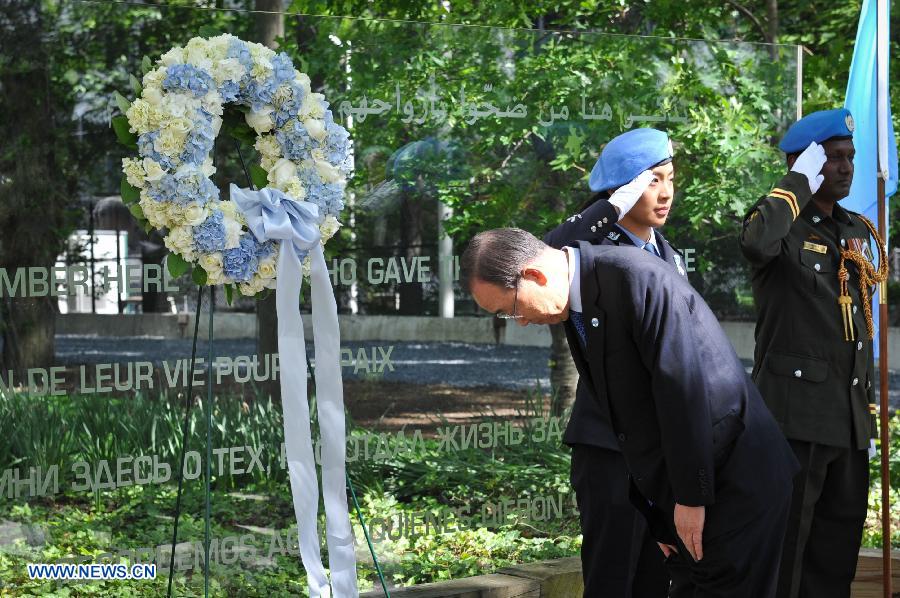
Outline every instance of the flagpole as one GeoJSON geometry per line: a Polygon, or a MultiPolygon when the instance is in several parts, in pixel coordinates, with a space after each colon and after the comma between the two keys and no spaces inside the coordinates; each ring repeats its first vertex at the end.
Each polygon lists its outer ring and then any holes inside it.
{"type": "MultiPolygon", "coordinates": [[[[888,308],[886,296],[887,286],[885,281],[879,291],[879,362],[880,384],[880,424],[882,511],[883,575],[884,598],[892,598],[890,499],[890,447],[888,384],[888,308]]],[[[880,236],[884,239],[886,230],[885,213],[885,181],[879,174],[877,183],[878,191],[878,228],[880,236]]]]}
{"type": "MultiPolygon", "coordinates": [[[[880,417],[882,511],[883,598],[892,598],[892,588],[890,482],[890,441],[889,418],[890,412],[888,392],[889,363],[888,358],[888,324],[887,281],[884,281],[878,293],[879,301],[879,339],[880,417]]],[[[876,121],[877,191],[878,229],[881,237],[887,245],[888,239],[885,187],[888,166],[886,162],[886,152],[881,151],[886,144],[885,135],[887,131],[886,123],[881,120],[887,118],[886,94],[887,74],[887,0],[877,0],[876,11],[877,32],[876,39],[876,121]]]]}

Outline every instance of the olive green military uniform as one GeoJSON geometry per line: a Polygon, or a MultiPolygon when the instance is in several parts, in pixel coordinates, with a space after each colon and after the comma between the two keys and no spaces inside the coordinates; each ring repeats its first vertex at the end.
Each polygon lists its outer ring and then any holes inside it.
{"type": "Polygon", "coordinates": [[[752,287],[758,313],[753,376],[766,402],[792,446],[803,468],[795,479],[792,509],[784,543],[778,597],[847,597],[855,569],[867,504],[868,482],[868,449],[872,438],[876,437],[873,346],[869,337],[856,264],[847,259],[852,330],[846,330],[838,300],[841,293],[838,274],[841,249],[857,249],[869,255],[869,230],[858,215],[835,205],[830,217],[813,204],[807,177],[791,171],[749,211],[744,220],[740,248],[752,265],[752,287]]]}

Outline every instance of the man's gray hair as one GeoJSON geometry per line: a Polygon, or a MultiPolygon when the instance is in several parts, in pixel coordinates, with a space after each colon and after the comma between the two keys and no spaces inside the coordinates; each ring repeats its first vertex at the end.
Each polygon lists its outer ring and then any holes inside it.
{"type": "Polygon", "coordinates": [[[471,284],[476,279],[505,288],[515,288],[517,276],[530,264],[539,257],[548,246],[527,231],[516,228],[500,228],[481,232],[474,237],[463,254],[460,265],[461,282],[464,289],[471,291],[471,284]]]}

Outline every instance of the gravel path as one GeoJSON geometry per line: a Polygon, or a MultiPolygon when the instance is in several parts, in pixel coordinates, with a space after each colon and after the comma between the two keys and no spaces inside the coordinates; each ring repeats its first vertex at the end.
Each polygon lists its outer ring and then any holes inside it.
{"type": "MultiPolygon", "coordinates": [[[[507,389],[549,388],[549,348],[502,345],[426,342],[346,342],[341,346],[350,352],[352,364],[342,368],[346,379],[362,379],[373,376],[386,381],[422,384],[444,384],[456,387],[488,386],[507,389]]],[[[158,363],[163,361],[190,357],[191,339],[164,339],[140,337],[104,337],[59,335],[56,339],[57,358],[62,365],[120,362],[143,360],[158,363]]],[[[256,354],[256,339],[227,339],[214,342],[214,355],[232,357],[256,354]]],[[[900,372],[891,371],[889,386],[890,405],[895,409],[900,408],[900,372]]],[[[198,355],[205,356],[207,352],[206,342],[198,342],[198,355]]],[[[753,364],[745,359],[744,364],[749,369],[753,364]]],[[[307,350],[312,354],[312,346],[308,343],[307,350]]]]}

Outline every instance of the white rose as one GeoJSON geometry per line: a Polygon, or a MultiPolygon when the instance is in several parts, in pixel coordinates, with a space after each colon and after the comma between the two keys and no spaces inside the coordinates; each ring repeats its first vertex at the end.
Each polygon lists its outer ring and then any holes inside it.
{"type": "Polygon", "coordinates": [[[254,145],[255,148],[261,155],[272,158],[280,157],[281,149],[274,135],[264,135],[259,137],[258,137],[254,145]]]}
{"type": "Polygon", "coordinates": [[[324,95],[317,93],[311,93],[306,96],[304,104],[309,101],[310,105],[308,113],[311,117],[320,119],[324,117],[325,111],[324,101],[325,99],[324,95]]]}
{"type": "Polygon", "coordinates": [[[180,254],[186,260],[192,262],[194,261],[192,230],[190,226],[175,226],[164,239],[165,246],[170,250],[180,254]]]}
{"type": "Polygon", "coordinates": [[[276,262],[273,256],[272,256],[260,261],[258,267],[258,275],[263,279],[270,279],[276,277],[276,262]]]}
{"type": "Polygon", "coordinates": [[[222,97],[221,96],[216,89],[211,89],[202,99],[202,106],[216,118],[220,117],[223,113],[222,97]]]}
{"type": "Polygon", "coordinates": [[[144,170],[140,163],[137,159],[129,158],[123,158],[122,161],[123,171],[129,184],[139,189],[144,187],[144,170]]]}
{"type": "Polygon", "coordinates": [[[160,202],[162,211],[165,213],[167,221],[176,226],[182,225],[184,220],[184,208],[181,206],[173,202],[160,202]]]}
{"type": "Polygon", "coordinates": [[[145,172],[145,177],[147,181],[155,182],[161,179],[166,173],[159,163],[148,157],[143,159],[143,169],[145,172]]]}
{"type": "Polygon", "coordinates": [[[157,228],[162,228],[166,226],[166,220],[165,215],[160,209],[160,203],[142,193],[139,204],[145,217],[151,225],[157,228]]]}
{"type": "Polygon", "coordinates": [[[223,34],[209,39],[207,45],[207,55],[213,62],[220,63],[226,59],[227,54],[230,43],[230,36],[227,34],[223,34]]]}
{"type": "Polygon", "coordinates": [[[185,140],[185,136],[174,129],[166,127],[160,131],[160,135],[154,140],[154,150],[162,154],[169,156],[177,156],[182,152],[185,140]]]}
{"type": "Polygon", "coordinates": [[[306,129],[310,137],[320,142],[323,141],[327,134],[325,124],[323,120],[313,118],[305,119],[302,124],[306,129]]]}
{"type": "Polygon", "coordinates": [[[177,117],[169,120],[165,123],[165,128],[174,130],[179,134],[186,136],[187,133],[191,131],[193,125],[192,121],[184,117],[177,117]]]}
{"type": "Polygon", "coordinates": [[[282,188],[293,178],[296,176],[296,166],[290,159],[282,158],[277,161],[273,167],[268,173],[268,181],[277,187],[282,188]]]}
{"type": "Polygon", "coordinates": [[[239,288],[241,293],[246,296],[253,296],[262,291],[264,287],[263,282],[258,276],[254,276],[250,281],[239,283],[239,288]]]}
{"type": "Polygon", "coordinates": [[[230,282],[224,274],[224,271],[220,271],[216,272],[211,272],[207,271],[207,285],[213,286],[218,285],[225,284],[230,282]]]}
{"type": "Polygon", "coordinates": [[[221,252],[213,252],[215,253],[200,254],[198,261],[201,267],[206,271],[208,275],[212,275],[216,274],[221,275],[223,271],[223,263],[222,259],[223,257],[221,252]]]}
{"type": "Polygon", "coordinates": [[[237,58],[228,58],[214,63],[212,74],[215,81],[219,84],[227,80],[236,81],[240,81],[246,73],[246,68],[237,58]]]}
{"type": "Polygon", "coordinates": [[[304,200],[306,197],[306,190],[298,177],[294,177],[285,184],[282,190],[288,195],[295,200],[300,201],[304,200]]]}
{"type": "Polygon", "coordinates": [[[333,183],[338,182],[342,179],[340,173],[336,168],[326,161],[318,160],[314,162],[317,172],[322,180],[327,183],[333,183]]]}
{"type": "Polygon", "coordinates": [[[193,226],[197,226],[203,223],[209,215],[209,210],[206,208],[197,204],[192,204],[183,210],[184,221],[189,225],[193,226]]]}
{"type": "Polygon", "coordinates": [[[257,134],[265,133],[271,130],[275,126],[270,116],[274,109],[266,105],[261,111],[251,111],[246,114],[245,118],[248,125],[255,130],[257,134]]]}
{"type": "Polygon", "coordinates": [[[142,79],[143,92],[152,91],[158,91],[162,88],[162,83],[167,75],[167,66],[162,66],[147,72],[142,79]]]}
{"type": "Polygon", "coordinates": [[[328,214],[320,227],[321,236],[323,243],[328,241],[339,230],[342,225],[334,216],[328,214]]]}
{"type": "Polygon", "coordinates": [[[211,157],[207,157],[204,161],[200,168],[204,176],[208,178],[212,177],[216,172],[217,169],[214,166],[211,157]]]}
{"type": "Polygon", "coordinates": [[[150,130],[149,122],[151,107],[146,100],[139,98],[132,103],[125,114],[132,131],[141,134],[145,133],[150,130]]]}
{"type": "Polygon", "coordinates": [[[198,67],[208,71],[212,66],[212,61],[209,59],[207,49],[207,42],[204,38],[195,37],[190,40],[185,48],[185,61],[198,67]]]}
{"type": "Polygon", "coordinates": [[[158,106],[161,102],[163,97],[160,89],[153,88],[149,88],[145,87],[142,92],[142,98],[151,106],[158,106]]]}
{"type": "Polygon", "coordinates": [[[223,209],[223,213],[225,213],[223,220],[225,231],[225,243],[226,249],[232,249],[238,247],[240,243],[240,239],[242,230],[242,226],[240,222],[226,213],[225,209],[223,209]]]}
{"type": "Polygon", "coordinates": [[[200,100],[182,93],[171,93],[164,96],[161,109],[171,117],[185,117],[191,119],[195,116],[195,112],[201,105],[200,100]]]}
{"type": "Polygon", "coordinates": [[[184,62],[184,52],[182,48],[175,47],[170,50],[161,56],[159,62],[167,67],[176,64],[184,62]]]}

